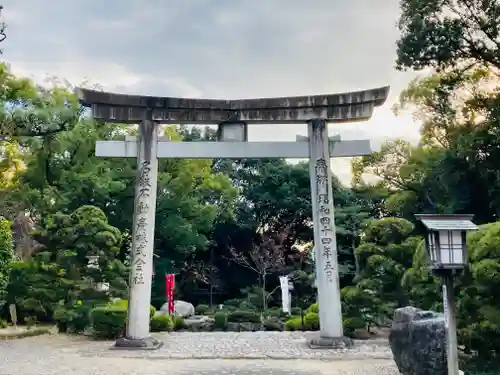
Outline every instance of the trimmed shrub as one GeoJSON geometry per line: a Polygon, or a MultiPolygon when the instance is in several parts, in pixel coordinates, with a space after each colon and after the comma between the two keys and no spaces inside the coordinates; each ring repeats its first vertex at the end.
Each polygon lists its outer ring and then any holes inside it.
{"type": "Polygon", "coordinates": [[[300,314],[299,316],[293,315],[286,315],[284,318],[285,321],[288,321],[294,319],[298,317],[299,318],[301,318],[300,314]]]}
{"type": "Polygon", "coordinates": [[[127,309],[122,306],[101,306],[94,308],[91,312],[91,322],[93,330],[93,334],[96,338],[111,339],[121,337],[126,327],[127,313],[127,309]]]}
{"type": "Polygon", "coordinates": [[[302,326],[302,320],[300,316],[298,317],[292,317],[288,320],[286,321],[284,325],[284,329],[287,331],[297,331],[301,330],[302,326]]]}
{"type": "Polygon", "coordinates": [[[224,302],[224,306],[232,306],[236,308],[238,308],[242,302],[242,300],[240,299],[230,299],[224,302]]]}
{"type": "Polygon", "coordinates": [[[219,311],[215,313],[214,318],[214,328],[217,329],[221,330],[225,330],[227,329],[228,317],[226,313],[221,311],[219,311]]]}
{"type": "Polygon", "coordinates": [[[315,303],[311,305],[306,309],[306,314],[310,313],[314,313],[318,314],[319,312],[319,308],[318,303],[315,303]]]}
{"type": "Polygon", "coordinates": [[[354,317],[352,318],[344,318],[343,320],[343,324],[344,332],[346,336],[351,337],[354,335],[355,331],[359,329],[363,329],[366,327],[366,323],[364,319],[360,317],[354,317]]]}
{"type": "Polygon", "coordinates": [[[78,333],[83,331],[90,326],[90,313],[93,307],[93,306],[89,304],[85,304],[81,301],[78,301],[71,305],[60,305],[54,310],[53,317],[57,324],[59,332],[64,332],[69,331],[78,333]]]}
{"type": "Polygon", "coordinates": [[[276,318],[281,317],[285,315],[279,308],[271,308],[264,311],[263,314],[264,317],[272,317],[276,318]]]}
{"type": "Polygon", "coordinates": [[[301,308],[299,307],[292,307],[291,310],[291,315],[300,315],[301,313],[301,308]]]}
{"type": "Polygon", "coordinates": [[[237,309],[239,310],[243,310],[256,312],[259,310],[258,307],[247,301],[242,301],[238,307],[237,309]]]}
{"type": "Polygon", "coordinates": [[[228,322],[245,322],[260,323],[261,321],[260,314],[257,313],[252,311],[238,310],[234,311],[233,311],[228,314],[228,322]]]}
{"type": "Polygon", "coordinates": [[[176,331],[184,329],[187,329],[187,326],[183,318],[178,316],[173,315],[172,317],[173,323],[173,329],[176,331]]]}
{"type": "Polygon", "coordinates": [[[263,325],[265,330],[268,331],[282,331],[282,326],[277,318],[272,318],[264,320],[263,325]]]}
{"type": "Polygon", "coordinates": [[[2,319],[0,319],[0,329],[7,328],[8,324],[8,322],[6,320],[2,319]]]}
{"type": "Polygon", "coordinates": [[[203,315],[211,308],[207,305],[205,304],[201,304],[197,306],[196,305],[195,312],[198,315],[203,315]]]}
{"type": "Polygon", "coordinates": [[[319,330],[320,326],[319,321],[319,313],[309,312],[304,317],[304,328],[307,330],[319,330]]]}
{"type": "MultiPolygon", "coordinates": [[[[109,303],[109,306],[114,307],[122,308],[126,310],[128,310],[128,300],[120,299],[109,303]]],[[[150,318],[151,318],[155,315],[156,311],[155,307],[151,305],[150,306],[150,318]]]]}
{"type": "Polygon", "coordinates": [[[159,314],[161,315],[156,315],[151,318],[150,323],[150,328],[151,332],[170,332],[174,329],[174,324],[170,316],[166,314],[159,314]]]}

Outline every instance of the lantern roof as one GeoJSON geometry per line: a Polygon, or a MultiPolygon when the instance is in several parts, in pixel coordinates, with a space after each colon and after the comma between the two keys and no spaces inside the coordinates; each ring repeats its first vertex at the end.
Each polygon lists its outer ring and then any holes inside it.
{"type": "Polygon", "coordinates": [[[415,217],[421,221],[427,229],[436,231],[445,230],[458,230],[463,231],[474,230],[478,228],[471,220],[473,217],[473,215],[442,215],[420,214],[416,214],[415,217]]]}

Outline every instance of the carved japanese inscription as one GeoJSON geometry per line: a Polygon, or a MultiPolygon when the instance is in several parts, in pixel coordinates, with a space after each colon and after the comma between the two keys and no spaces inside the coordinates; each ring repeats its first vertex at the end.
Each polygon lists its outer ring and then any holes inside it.
{"type": "Polygon", "coordinates": [[[316,185],[316,190],[318,213],[318,218],[320,234],[320,243],[316,245],[319,257],[322,257],[325,274],[326,277],[329,282],[333,282],[334,273],[335,269],[334,264],[334,238],[332,214],[331,210],[332,204],[329,199],[329,191],[330,187],[328,181],[328,166],[324,158],[318,158],[315,163],[316,185]]]}
{"type": "Polygon", "coordinates": [[[147,217],[150,207],[143,201],[151,195],[151,165],[150,161],[145,161],[140,165],[138,186],[136,194],[137,194],[136,218],[133,236],[134,243],[133,266],[133,275],[132,280],[134,284],[144,284],[144,268],[146,264],[146,250],[148,246],[148,221],[147,217]]]}

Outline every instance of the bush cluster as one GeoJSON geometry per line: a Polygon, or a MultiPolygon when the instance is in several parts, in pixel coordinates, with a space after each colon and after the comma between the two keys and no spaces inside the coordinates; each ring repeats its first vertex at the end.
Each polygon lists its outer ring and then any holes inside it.
{"type": "MultiPolygon", "coordinates": [[[[262,323],[263,328],[267,331],[314,331],[320,329],[318,304],[314,303],[307,308],[303,316],[285,314],[278,308],[272,308],[265,311],[261,314],[253,310],[242,309],[240,303],[239,308],[219,310],[213,314],[213,329],[225,331],[228,327],[228,323],[262,323]]],[[[120,337],[124,332],[127,318],[128,300],[117,300],[107,305],[95,307],[89,315],[95,337],[110,339],[120,337]]],[[[155,309],[151,305],[150,310],[151,315],[150,328],[152,332],[168,332],[186,329],[185,321],[181,317],[164,314],[155,315],[155,309]]],[[[358,317],[346,317],[343,322],[346,335],[353,336],[356,330],[365,328],[365,321],[358,317]]],[[[208,305],[198,305],[197,314],[212,314],[208,305]]],[[[74,317],[73,324],[77,323],[79,317],[74,317]]],[[[295,311],[300,313],[300,308],[295,311]]]]}
{"type": "Polygon", "coordinates": [[[222,311],[218,311],[220,312],[216,312],[214,316],[214,329],[219,330],[226,330],[227,328],[228,318],[227,313],[226,313],[222,311]]]}
{"type": "Polygon", "coordinates": [[[178,316],[173,315],[172,317],[173,323],[173,328],[175,331],[182,330],[187,328],[187,326],[183,318],[178,316]]]}
{"type": "Polygon", "coordinates": [[[197,306],[196,305],[195,312],[198,315],[205,315],[208,311],[209,313],[210,307],[208,305],[204,304],[201,304],[197,306]]]}
{"type": "Polygon", "coordinates": [[[297,331],[301,330],[310,331],[319,330],[319,314],[314,312],[309,312],[304,315],[303,319],[301,316],[292,316],[285,322],[284,326],[285,330],[290,331],[297,331]]]}
{"type": "Polygon", "coordinates": [[[282,331],[282,324],[281,324],[279,319],[275,318],[268,318],[270,319],[265,319],[263,322],[264,329],[267,331],[282,331]]]}
{"type": "Polygon", "coordinates": [[[123,335],[126,327],[127,309],[122,307],[109,305],[110,306],[102,306],[94,308],[91,313],[91,321],[93,330],[93,334],[96,338],[109,339],[117,338],[123,335]]]}
{"type": "MultiPolygon", "coordinates": [[[[122,300],[124,299],[111,302],[107,305],[94,307],[90,313],[90,320],[94,337],[104,339],[114,339],[123,336],[125,331],[128,312],[128,300],[122,300]]],[[[150,315],[151,321],[156,321],[150,324],[156,328],[159,327],[166,327],[168,331],[168,324],[160,318],[160,319],[154,317],[156,310],[153,306],[150,306],[150,315]]]]}
{"type": "Polygon", "coordinates": [[[261,319],[260,314],[253,311],[240,310],[236,310],[228,313],[228,322],[241,323],[251,322],[252,323],[260,323],[261,319]]]}
{"type": "Polygon", "coordinates": [[[174,323],[172,319],[169,315],[165,314],[159,314],[161,315],[156,315],[151,318],[150,323],[150,328],[151,332],[171,332],[174,328],[174,323]]]}

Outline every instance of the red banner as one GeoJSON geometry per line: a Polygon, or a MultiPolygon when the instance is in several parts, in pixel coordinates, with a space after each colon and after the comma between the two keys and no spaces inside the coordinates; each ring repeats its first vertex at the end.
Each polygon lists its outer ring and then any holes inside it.
{"type": "Polygon", "coordinates": [[[168,310],[171,315],[174,311],[174,297],[175,279],[175,275],[173,274],[167,274],[165,275],[166,283],[166,297],[168,305],[168,310]]]}

